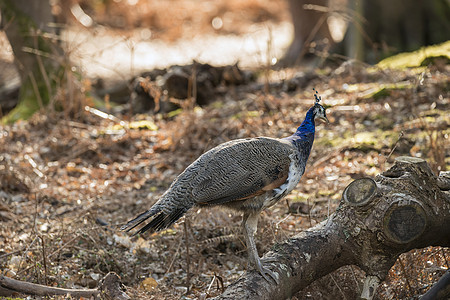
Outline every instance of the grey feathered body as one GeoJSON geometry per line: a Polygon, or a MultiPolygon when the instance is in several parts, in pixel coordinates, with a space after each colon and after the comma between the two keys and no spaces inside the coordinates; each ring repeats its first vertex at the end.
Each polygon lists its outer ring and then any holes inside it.
{"type": "MultiPolygon", "coordinates": [[[[306,163],[312,144],[309,137],[292,136],[286,139],[277,139],[265,137],[233,140],[222,144],[206,152],[184,170],[173,182],[169,188],[155,204],[147,211],[128,223],[125,228],[130,230],[149,218],[154,217],[147,225],[140,229],[137,233],[143,232],[149,229],[160,230],[167,227],[174,222],[193,206],[199,206],[222,205],[240,211],[259,211],[274,204],[288,193],[296,186],[304,172],[306,163]]],[[[312,140],[315,135],[312,131],[312,140]]]]}

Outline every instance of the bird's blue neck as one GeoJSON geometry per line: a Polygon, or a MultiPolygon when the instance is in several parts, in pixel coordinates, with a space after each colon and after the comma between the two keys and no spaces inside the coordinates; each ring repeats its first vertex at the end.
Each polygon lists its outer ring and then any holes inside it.
{"type": "Polygon", "coordinates": [[[291,136],[284,139],[290,140],[296,147],[300,152],[305,162],[308,159],[312,146],[314,139],[315,131],[314,112],[313,114],[314,106],[308,110],[308,111],[304,120],[298,128],[296,132],[291,136]]]}
{"type": "Polygon", "coordinates": [[[312,134],[313,138],[314,137],[315,129],[314,112],[313,114],[314,108],[315,107],[311,107],[308,111],[304,120],[301,124],[297,129],[296,133],[294,135],[300,136],[312,134]]]}

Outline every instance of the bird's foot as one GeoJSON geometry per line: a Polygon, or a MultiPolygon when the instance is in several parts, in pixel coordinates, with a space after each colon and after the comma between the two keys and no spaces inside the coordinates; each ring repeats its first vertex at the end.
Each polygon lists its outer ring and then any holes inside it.
{"type": "Polygon", "coordinates": [[[267,263],[277,261],[273,258],[265,258],[258,260],[255,264],[255,268],[267,282],[274,282],[278,285],[279,284],[279,280],[278,279],[279,275],[275,272],[266,267],[263,266],[262,263],[267,263]]]}

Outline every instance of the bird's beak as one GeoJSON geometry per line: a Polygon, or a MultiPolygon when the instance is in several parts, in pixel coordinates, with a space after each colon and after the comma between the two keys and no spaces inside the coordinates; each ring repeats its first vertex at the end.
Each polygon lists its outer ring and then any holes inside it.
{"type": "Polygon", "coordinates": [[[329,123],[329,121],[327,117],[325,116],[317,116],[317,118],[327,123],[329,123]]]}

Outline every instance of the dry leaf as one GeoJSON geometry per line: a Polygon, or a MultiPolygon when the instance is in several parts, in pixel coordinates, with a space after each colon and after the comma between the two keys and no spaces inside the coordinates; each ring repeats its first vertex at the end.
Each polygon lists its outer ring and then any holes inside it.
{"type": "Polygon", "coordinates": [[[157,281],[153,278],[151,277],[147,277],[149,278],[144,279],[141,283],[142,288],[147,291],[151,291],[152,290],[158,285],[157,281]]]}

